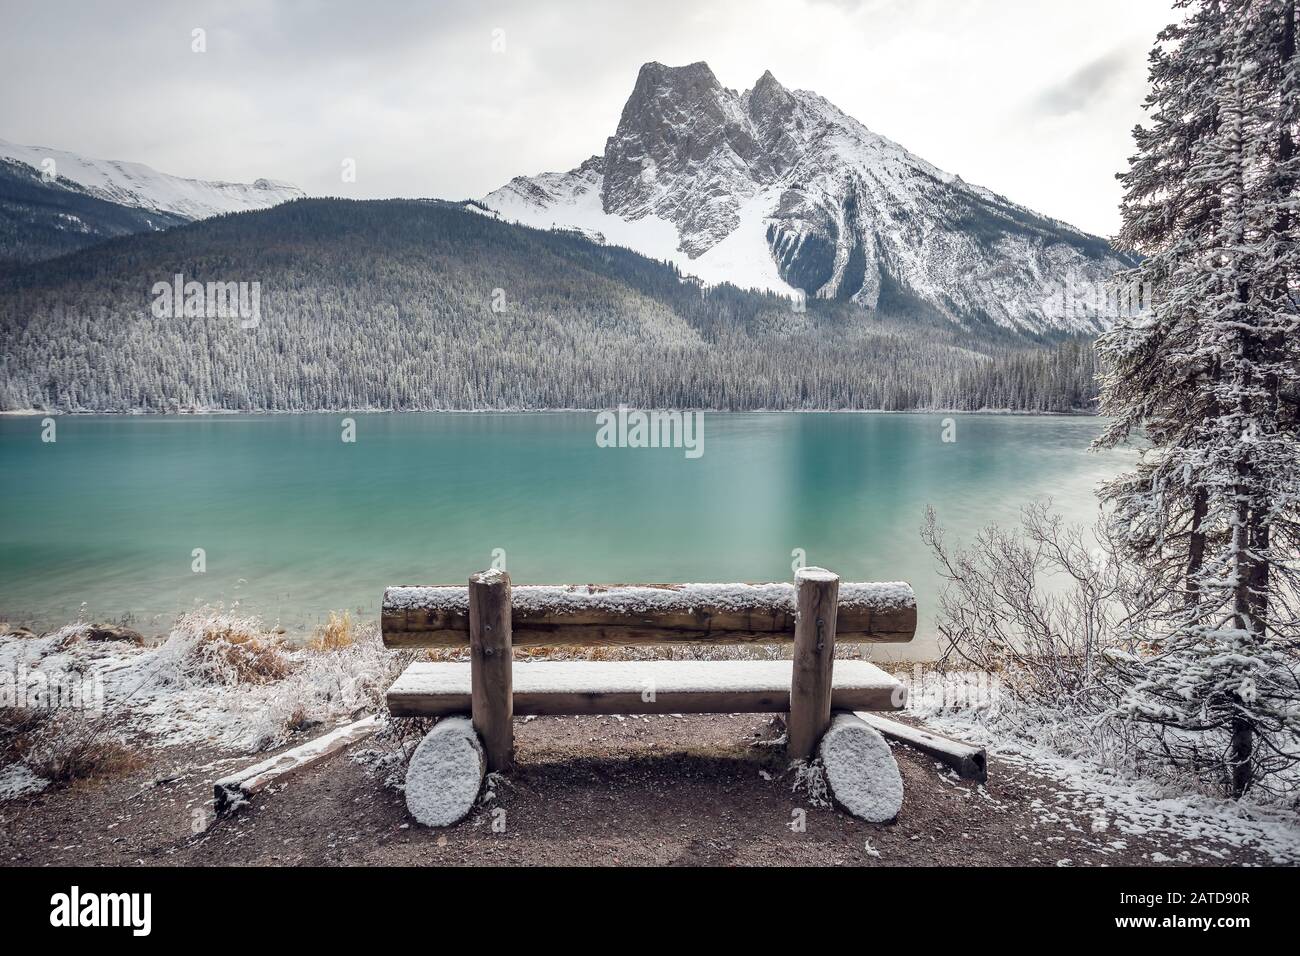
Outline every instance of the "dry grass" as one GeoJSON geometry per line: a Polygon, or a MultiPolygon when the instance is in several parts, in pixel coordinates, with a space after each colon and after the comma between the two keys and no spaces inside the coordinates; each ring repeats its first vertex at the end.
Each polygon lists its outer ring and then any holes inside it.
{"type": "Polygon", "coordinates": [[[22,754],[20,743],[26,734],[35,728],[43,717],[48,716],[45,712],[27,708],[9,707],[0,707],[0,766],[19,761],[22,754]]]}
{"type": "Polygon", "coordinates": [[[242,684],[269,684],[286,678],[293,672],[289,660],[272,638],[252,627],[250,622],[234,619],[214,620],[199,633],[199,646],[220,659],[233,672],[236,682],[242,684]]]}
{"type": "Polygon", "coordinates": [[[121,741],[115,722],[105,716],[92,717],[80,711],[3,708],[0,712],[0,763],[20,762],[36,774],[56,784],[66,786],[85,781],[102,779],[132,772],[145,764],[144,756],[121,741]]]}
{"type": "Polygon", "coordinates": [[[285,679],[291,672],[291,666],[281,650],[269,642],[259,637],[242,639],[237,635],[221,633],[207,637],[219,647],[227,662],[236,671],[242,683],[268,683],[285,679]]]}
{"type": "Polygon", "coordinates": [[[317,627],[312,637],[307,643],[308,649],[319,652],[337,651],[355,644],[356,636],[350,612],[345,611],[340,614],[330,610],[327,623],[317,627]]]}
{"type": "Polygon", "coordinates": [[[258,630],[253,622],[227,617],[219,617],[204,621],[195,634],[196,639],[192,653],[193,661],[200,669],[209,671],[223,683],[265,684],[282,680],[290,675],[293,669],[289,659],[275,641],[258,630]]]}
{"type": "Polygon", "coordinates": [[[303,704],[297,704],[285,720],[285,729],[290,733],[296,733],[304,731],[317,725],[320,721],[312,718],[303,704]]]}

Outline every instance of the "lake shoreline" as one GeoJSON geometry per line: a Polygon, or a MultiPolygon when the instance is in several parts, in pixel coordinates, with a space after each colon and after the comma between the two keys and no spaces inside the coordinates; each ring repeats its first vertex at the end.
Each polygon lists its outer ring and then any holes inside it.
{"type": "MultiPolygon", "coordinates": [[[[300,410],[247,410],[213,409],[189,411],[160,411],[141,409],[125,411],[103,410],[0,410],[0,417],[39,417],[43,416],[149,418],[172,417],[197,418],[236,415],[261,416],[287,416],[341,414],[388,415],[421,414],[477,415],[482,414],[593,414],[610,410],[606,408],[546,408],[513,407],[509,408],[388,409],[362,408],[300,410]]],[[[1056,418],[1100,418],[1100,412],[1083,410],[1063,411],[1037,411],[1010,409],[986,409],[964,410],[946,408],[888,409],[742,409],[674,408],[673,411],[694,411],[723,415],[763,414],[934,415],[985,415],[1056,418]]]]}
{"type": "Polygon", "coordinates": [[[0,416],[0,495],[10,515],[0,530],[0,619],[42,630],[84,619],[126,624],[151,638],[168,633],[178,613],[197,608],[225,608],[300,635],[309,634],[333,611],[375,621],[383,588],[395,584],[459,583],[506,554],[516,583],[788,581],[795,560],[830,567],[846,581],[910,581],[922,599],[916,641],[879,654],[931,658],[941,581],[918,532],[931,506],[955,540],[968,540],[990,522],[1014,523],[1023,504],[1050,495],[1067,521],[1089,523],[1095,516],[1094,488],[1117,472],[1125,456],[1088,450],[1104,423],[1093,416],[911,413],[726,413],[707,416],[699,460],[684,447],[603,447],[589,412],[542,412],[388,413],[348,417],[335,413],[65,415],[56,431],[38,417],[0,416]]]}

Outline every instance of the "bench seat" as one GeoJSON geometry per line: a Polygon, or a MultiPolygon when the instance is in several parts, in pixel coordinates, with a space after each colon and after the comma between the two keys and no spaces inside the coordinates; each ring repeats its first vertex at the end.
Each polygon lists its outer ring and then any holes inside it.
{"type": "MultiPolygon", "coordinates": [[[[792,661],[517,661],[512,666],[514,716],[680,713],[786,713],[790,708],[792,661]]],[[[414,662],[407,668],[387,692],[388,707],[395,717],[420,717],[468,714],[472,708],[470,663],[414,662]]],[[[837,710],[891,711],[906,707],[906,690],[900,682],[873,664],[856,660],[836,660],[832,676],[832,709],[837,710]]]]}

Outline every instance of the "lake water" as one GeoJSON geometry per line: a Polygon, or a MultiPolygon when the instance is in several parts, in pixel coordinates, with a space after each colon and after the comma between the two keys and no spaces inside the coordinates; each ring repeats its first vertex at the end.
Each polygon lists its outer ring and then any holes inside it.
{"type": "Polygon", "coordinates": [[[930,503],[953,538],[963,541],[986,522],[1011,522],[1024,502],[1049,494],[1069,517],[1089,522],[1096,514],[1095,485],[1124,465],[1122,456],[1087,451],[1100,423],[1080,417],[955,416],[955,441],[944,442],[944,416],[901,414],[705,414],[703,456],[689,460],[681,449],[598,448],[593,413],[415,413],[355,415],[355,442],[342,441],[344,415],[157,417],[59,417],[56,442],[42,442],[40,417],[0,417],[0,619],[49,628],[75,619],[84,602],[88,620],[125,620],[148,635],[165,633],[176,612],[201,604],[231,606],[297,633],[308,631],[335,609],[374,619],[386,584],[462,583],[503,548],[512,578],[518,583],[745,581],[790,580],[793,549],[850,580],[909,580],[918,591],[922,631],[909,657],[932,649],[932,614],[940,582],[917,533],[930,503]],[[203,549],[206,571],[194,573],[194,549],[203,549]]]}

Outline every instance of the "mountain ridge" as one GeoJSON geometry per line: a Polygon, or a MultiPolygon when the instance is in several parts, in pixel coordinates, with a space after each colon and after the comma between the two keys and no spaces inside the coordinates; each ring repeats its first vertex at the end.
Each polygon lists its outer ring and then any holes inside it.
{"type": "Polygon", "coordinates": [[[189,221],[174,214],[125,206],[93,196],[80,186],[66,179],[46,180],[24,163],[0,158],[0,271],[6,272],[29,263],[53,258],[114,237],[169,228],[189,221]]]}
{"type": "Polygon", "coordinates": [[[226,213],[260,209],[305,196],[302,190],[288,183],[262,178],[250,183],[236,183],[180,177],[158,171],[142,163],[89,158],[66,150],[26,146],[0,139],[0,158],[24,163],[40,173],[50,167],[53,178],[65,179],[80,186],[91,196],[120,205],[176,215],[192,221],[226,213]]]}
{"type": "Polygon", "coordinates": [[[869,322],[848,302],[812,302],[799,314],[780,296],[686,282],[674,266],[570,233],[520,227],[441,201],[302,199],[265,210],[213,218],[160,232],[125,236],[0,277],[0,410],[133,411],[386,409],[393,410],[560,408],[864,409],[1005,408],[1029,411],[1086,410],[1093,397],[1094,358],[1088,345],[1071,339],[1050,350],[1010,340],[995,347],[988,336],[924,317],[879,315],[869,322]],[[208,308],[157,314],[153,288],[179,274],[196,283],[259,283],[260,309],[252,326],[208,308]]]}
{"type": "Polygon", "coordinates": [[[517,177],[479,201],[501,217],[533,226],[572,228],[668,261],[709,283],[727,281],[791,295],[847,300],[874,311],[885,293],[915,299],[955,322],[992,324],[1026,332],[1099,330],[1097,321],[1051,308],[1055,293],[1065,286],[1095,288],[1132,262],[1111,250],[1105,240],[1033,211],[937,167],[873,131],[813,91],[788,90],[767,70],[750,89],[739,93],[722,86],[706,62],[676,68],[653,62],[643,65],[606,148],[571,171],[517,177]]]}

